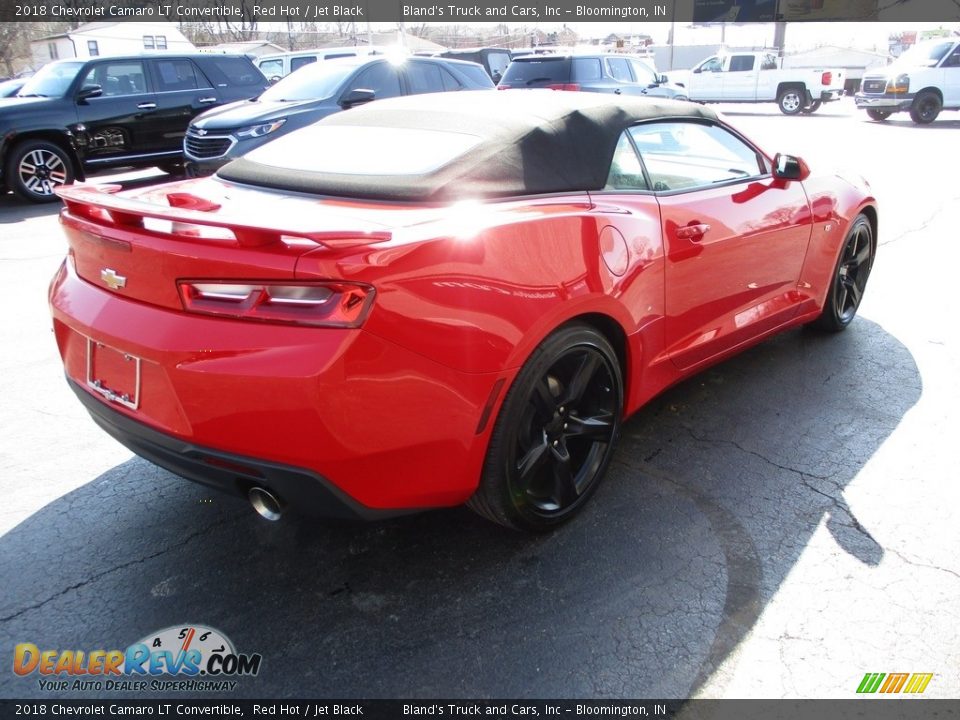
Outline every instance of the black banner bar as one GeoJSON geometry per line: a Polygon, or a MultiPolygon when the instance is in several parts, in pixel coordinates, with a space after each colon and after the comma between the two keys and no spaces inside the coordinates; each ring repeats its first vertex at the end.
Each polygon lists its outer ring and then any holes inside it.
{"type": "Polygon", "coordinates": [[[514,23],[519,24],[585,22],[766,22],[776,20],[795,22],[822,21],[857,21],[948,22],[960,20],[960,4],[954,0],[187,0],[4,0],[0,9],[0,22],[76,21],[267,22],[367,22],[514,23]]]}

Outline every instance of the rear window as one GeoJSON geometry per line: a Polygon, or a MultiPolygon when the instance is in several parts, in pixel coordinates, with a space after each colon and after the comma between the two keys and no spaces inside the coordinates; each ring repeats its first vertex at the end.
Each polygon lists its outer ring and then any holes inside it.
{"type": "Polygon", "coordinates": [[[557,83],[568,83],[570,76],[570,58],[560,57],[538,57],[536,58],[514,60],[507,69],[501,82],[517,87],[534,87],[557,83]]]}
{"type": "Polygon", "coordinates": [[[261,86],[265,84],[265,76],[247,59],[241,58],[219,57],[210,56],[206,61],[205,66],[215,84],[219,86],[227,85],[238,86],[261,86]]]}
{"type": "Polygon", "coordinates": [[[412,176],[433,172],[468,152],[480,142],[480,137],[467,133],[405,128],[362,126],[326,126],[318,124],[290,133],[252,151],[246,155],[247,160],[274,168],[302,172],[327,173],[346,175],[391,176],[412,176]]]}

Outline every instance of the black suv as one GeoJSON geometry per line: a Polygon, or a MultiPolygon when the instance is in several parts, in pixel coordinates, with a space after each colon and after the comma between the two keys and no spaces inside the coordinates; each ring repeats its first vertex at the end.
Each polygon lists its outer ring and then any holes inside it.
{"type": "Polygon", "coordinates": [[[29,79],[16,96],[0,100],[0,184],[33,202],[55,201],[54,186],[84,178],[84,173],[108,167],[153,166],[175,173],[182,164],[182,140],[191,119],[208,108],[258,95],[269,83],[246,56],[211,54],[179,55],[158,55],[62,60],[48,64],[29,79]]]}
{"type": "Polygon", "coordinates": [[[655,72],[645,61],[632,55],[612,54],[534,55],[514,58],[498,84],[499,89],[519,89],[542,88],[656,97],[681,100],[688,99],[686,90],[681,86],[669,83],[666,77],[655,72]]]}

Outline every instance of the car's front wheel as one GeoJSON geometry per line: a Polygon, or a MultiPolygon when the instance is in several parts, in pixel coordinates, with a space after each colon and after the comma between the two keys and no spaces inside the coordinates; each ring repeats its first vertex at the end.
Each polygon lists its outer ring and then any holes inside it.
{"type": "Polygon", "coordinates": [[[876,121],[884,121],[890,116],[891,112],[882,110],[874,109],[867,109],[866,112],[869,118],[876,121]]]}
{"type": "Polygon", "coordinates": [[[838,332],[844,330],[856,316],[874,260],[876,251],[876,243],[872,226],[866,216],[860,214],[855,220],[845,240],[831,283],[822,313],[818,319],[812,323],[813,327],[831,332],[838,332]]]}
{"type": "Polygon", "coordinates": [[[605,337],[590,326],[575,323],[560,328],[543,341],[524,364],[506,396],[491,437],[480,485],[468,505],[479,514],[506,526],[529,531],[546,531],[573,517],[580,510],[603,478],[620,432],[623,403],[622,372],[615,352],[605,337]]]}
{"type": "Polygon", "coordinates": [[[930,124],[937,118],[942,108],[942,101],[937,93],[928,90],[919,93],[914,100],[910,110],[910,116],[914,123],[921,124],[930,124]]]}
{"type": "Polygon", "coordinates": [[[39,140],[27,140],[16,146],[10,154],[5,171],[6,182],[13,191],[28,201],[41,203],[57,201],[57,197],[54,192],[54,188],[60,185],[70,183],[75,179],[75,170],[70,156],[59,146],[51,142],[39,140]]]}

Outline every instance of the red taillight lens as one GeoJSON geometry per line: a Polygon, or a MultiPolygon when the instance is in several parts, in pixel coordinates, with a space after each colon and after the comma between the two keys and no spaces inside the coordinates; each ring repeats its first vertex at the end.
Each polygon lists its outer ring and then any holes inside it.
{"type": "Polygon", "coordinates": [[[548,89],[556,90],[573,91],[579,91],[581,86],[577,83],[557,83],[548,85],[548,89]]]}
{"type": "Polygon", "coordinates": [[[496,87],[497,90],[504,90],[511,89],[511,86],[506,84],[498,84],[496,87]]]}
{"type": "Polygon", "coordinates": [[[322,327],[357,328],[363,324],[372,306],[375,294],[374,288],[367,285],[339,282],[295,283],[256,283],[192,280],[182,280],[177,284],[185,311],[238,319],[322,327]]]}
{"type": "Polygon", "coordinates": [[[821,77],[821,81],[823,85],[828,86],[832,83],[832,72],[826,71],[828,72],[823,72],[821,77]]]}

